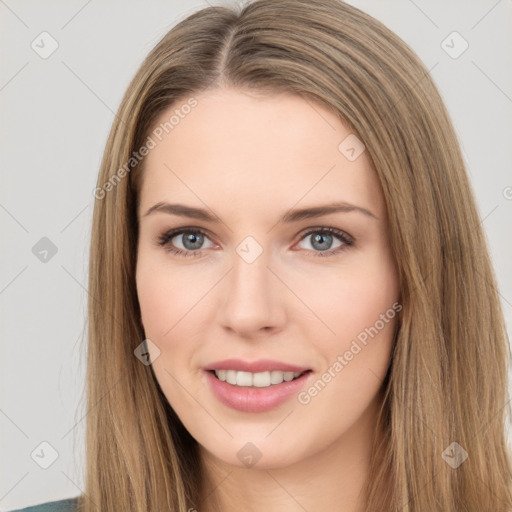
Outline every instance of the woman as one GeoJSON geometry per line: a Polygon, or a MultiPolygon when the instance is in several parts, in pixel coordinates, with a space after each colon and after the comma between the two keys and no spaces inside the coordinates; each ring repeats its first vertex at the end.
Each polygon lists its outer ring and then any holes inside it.
{"type": "Polygon", "coordinates": [[[486,244],[456,137],[443,103],[424,65],[399,38],[370,16],[337,0],[257,0],[240,9],[211,6],[192,15],[173,28],[148,55],[125,94],[108,139],[98,181],[91,245],[90,273],[86,490],[71,506],[82,511],[192,511],[272,510],[400,511],[512,511],[511,468],[505,438],[508,351],[506,333],[486,244]]]}

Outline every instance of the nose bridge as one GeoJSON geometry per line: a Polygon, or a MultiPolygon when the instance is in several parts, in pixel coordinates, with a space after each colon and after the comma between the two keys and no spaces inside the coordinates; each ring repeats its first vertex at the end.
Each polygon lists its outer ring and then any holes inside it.
{"type": "Polygon", "coordinates": [[[252,237],[246,237],[237,247],[233,259],[232,270],[229,274],[226,286],[221,320],[224,325],[235,331],[243,332],[247,334],[251,331],[257,331],[263,328],[275,327],[278,321],[278,311],[280,307],[278,299],[275,279],[268,267],[272,265],[269,257],[270,251],[264,250],[263,246],[252,237]]]}
{"type": "Polygon", "coordinates": [[[269,279],[270,272],[267,267],[271,264],[268,257],[268,251],[264,251],[262,246],[260,250],[249,242],[240,244],[236,250],[236,254],[233,259],[233,271],[231,272],[230,295],[235,303],[235,305],[240,307],[252,305],[253,308],[268,303],[271,293],[269,279]]]}
{"type": "Polygon", "coordinates": [[[268,260],[267,250],[258,255],[254,256],[252,248],[244,254],[241,254],[241,249],[237,247],[237,254],[233,259],[232,285],[234,293],[239,292],[248,292],[260,295],[265,295],[269,292],[268,287],[268,274],[270,273],[267,267],[271,264],[268,260]]]}

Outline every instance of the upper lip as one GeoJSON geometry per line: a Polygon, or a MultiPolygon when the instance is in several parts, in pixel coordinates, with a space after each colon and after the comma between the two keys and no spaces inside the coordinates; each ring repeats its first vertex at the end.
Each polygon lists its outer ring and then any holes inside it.
{"type": "Polygon", "coordinates": [[[279,361],[267,359],[262,359],[254,361],[247,361],[232,358],[211,363],[203,369],[208,370],[227,370],[244,371],[254,373],[269,371],[278,371],[300,373],[307,371],[310,368],[290,364],[279,361]]]}

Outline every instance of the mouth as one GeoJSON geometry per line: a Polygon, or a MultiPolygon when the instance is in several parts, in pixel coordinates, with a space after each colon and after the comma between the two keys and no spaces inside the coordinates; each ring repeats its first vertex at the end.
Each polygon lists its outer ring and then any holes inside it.
{"type": "Polygon", "coordinates": [[[286,382],[291,382],[301,377],[305,374],[311,372],[311,370],[307,370],[300,372],[282,371],[276,370],[259,372],[255,373],[246,371],[226,370],[207,370],[219,380],[227,383],[233,386],[243,387],[266,388],[276,386],[286,382]]]}
{"type": "Polygon", "coordinates": [[[292,399],[297,396],[313,377],[313,373],[311,369],[295,372],[279,370],[252,372],[228,369],[205,369],[204,374],[207,385],[214,399],[224,406],[244,413],[262,413],[276,408],[285,403],[289,404],[292,399]]]}

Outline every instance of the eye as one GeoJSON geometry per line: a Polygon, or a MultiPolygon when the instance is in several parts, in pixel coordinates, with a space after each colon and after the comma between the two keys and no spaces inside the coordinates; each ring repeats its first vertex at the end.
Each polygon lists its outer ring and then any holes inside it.
{"type": "MultiPolygon", "coordinates": [[[[195,228],[179,228],[177,229],[168,231],[159,236],[156,241],[157,245],[164,247],[165,250],[178,256],[191,257],[201,256],[203,250],[212,247],[214,245],[203,230],[195,228]],[[211,243],[205,247],[203,245],[206,240],[211,243]]],[[[346,233],[337,229],[328,227],[312,228],[303,235],[300,241],[301,242],[310,238],[310,245],[313,249],[305,248],[312,251],[314,256],[324,257],[333,255],[345,250],[354,243],[354,239],[346,233]],[[332,249],[333,243],[337,238],[338,244],[332,249]]]]}
{"type": "MultiPolygon", "coordinates": [[[[202,230],[186,228],[173,230],[163,233],[157,240],[158,245],[162,246],[167,251],[180,256],[193,257],[201,255],[201,249],[205,249],[202,246],[205,240],[209,240],[206,235],[202,230]],[[181,243],[181,247],[177,245],[181,243]]],[[[212,243],[209,247],[214,245],[212,243]]]]}
{"type": "Polygon", "coordinates": [[[333,255],[342,251],[353,245],[354,241],[353,238],[343,231],[333,228],[322,227],[311,229],[303,235],[301,242],[308,239],[310,240],[309,245],[313,248],[314,256],[324,257],[333,255]],[[334,239],[337,239],[339,243],[332,249],[334,239]]]}

